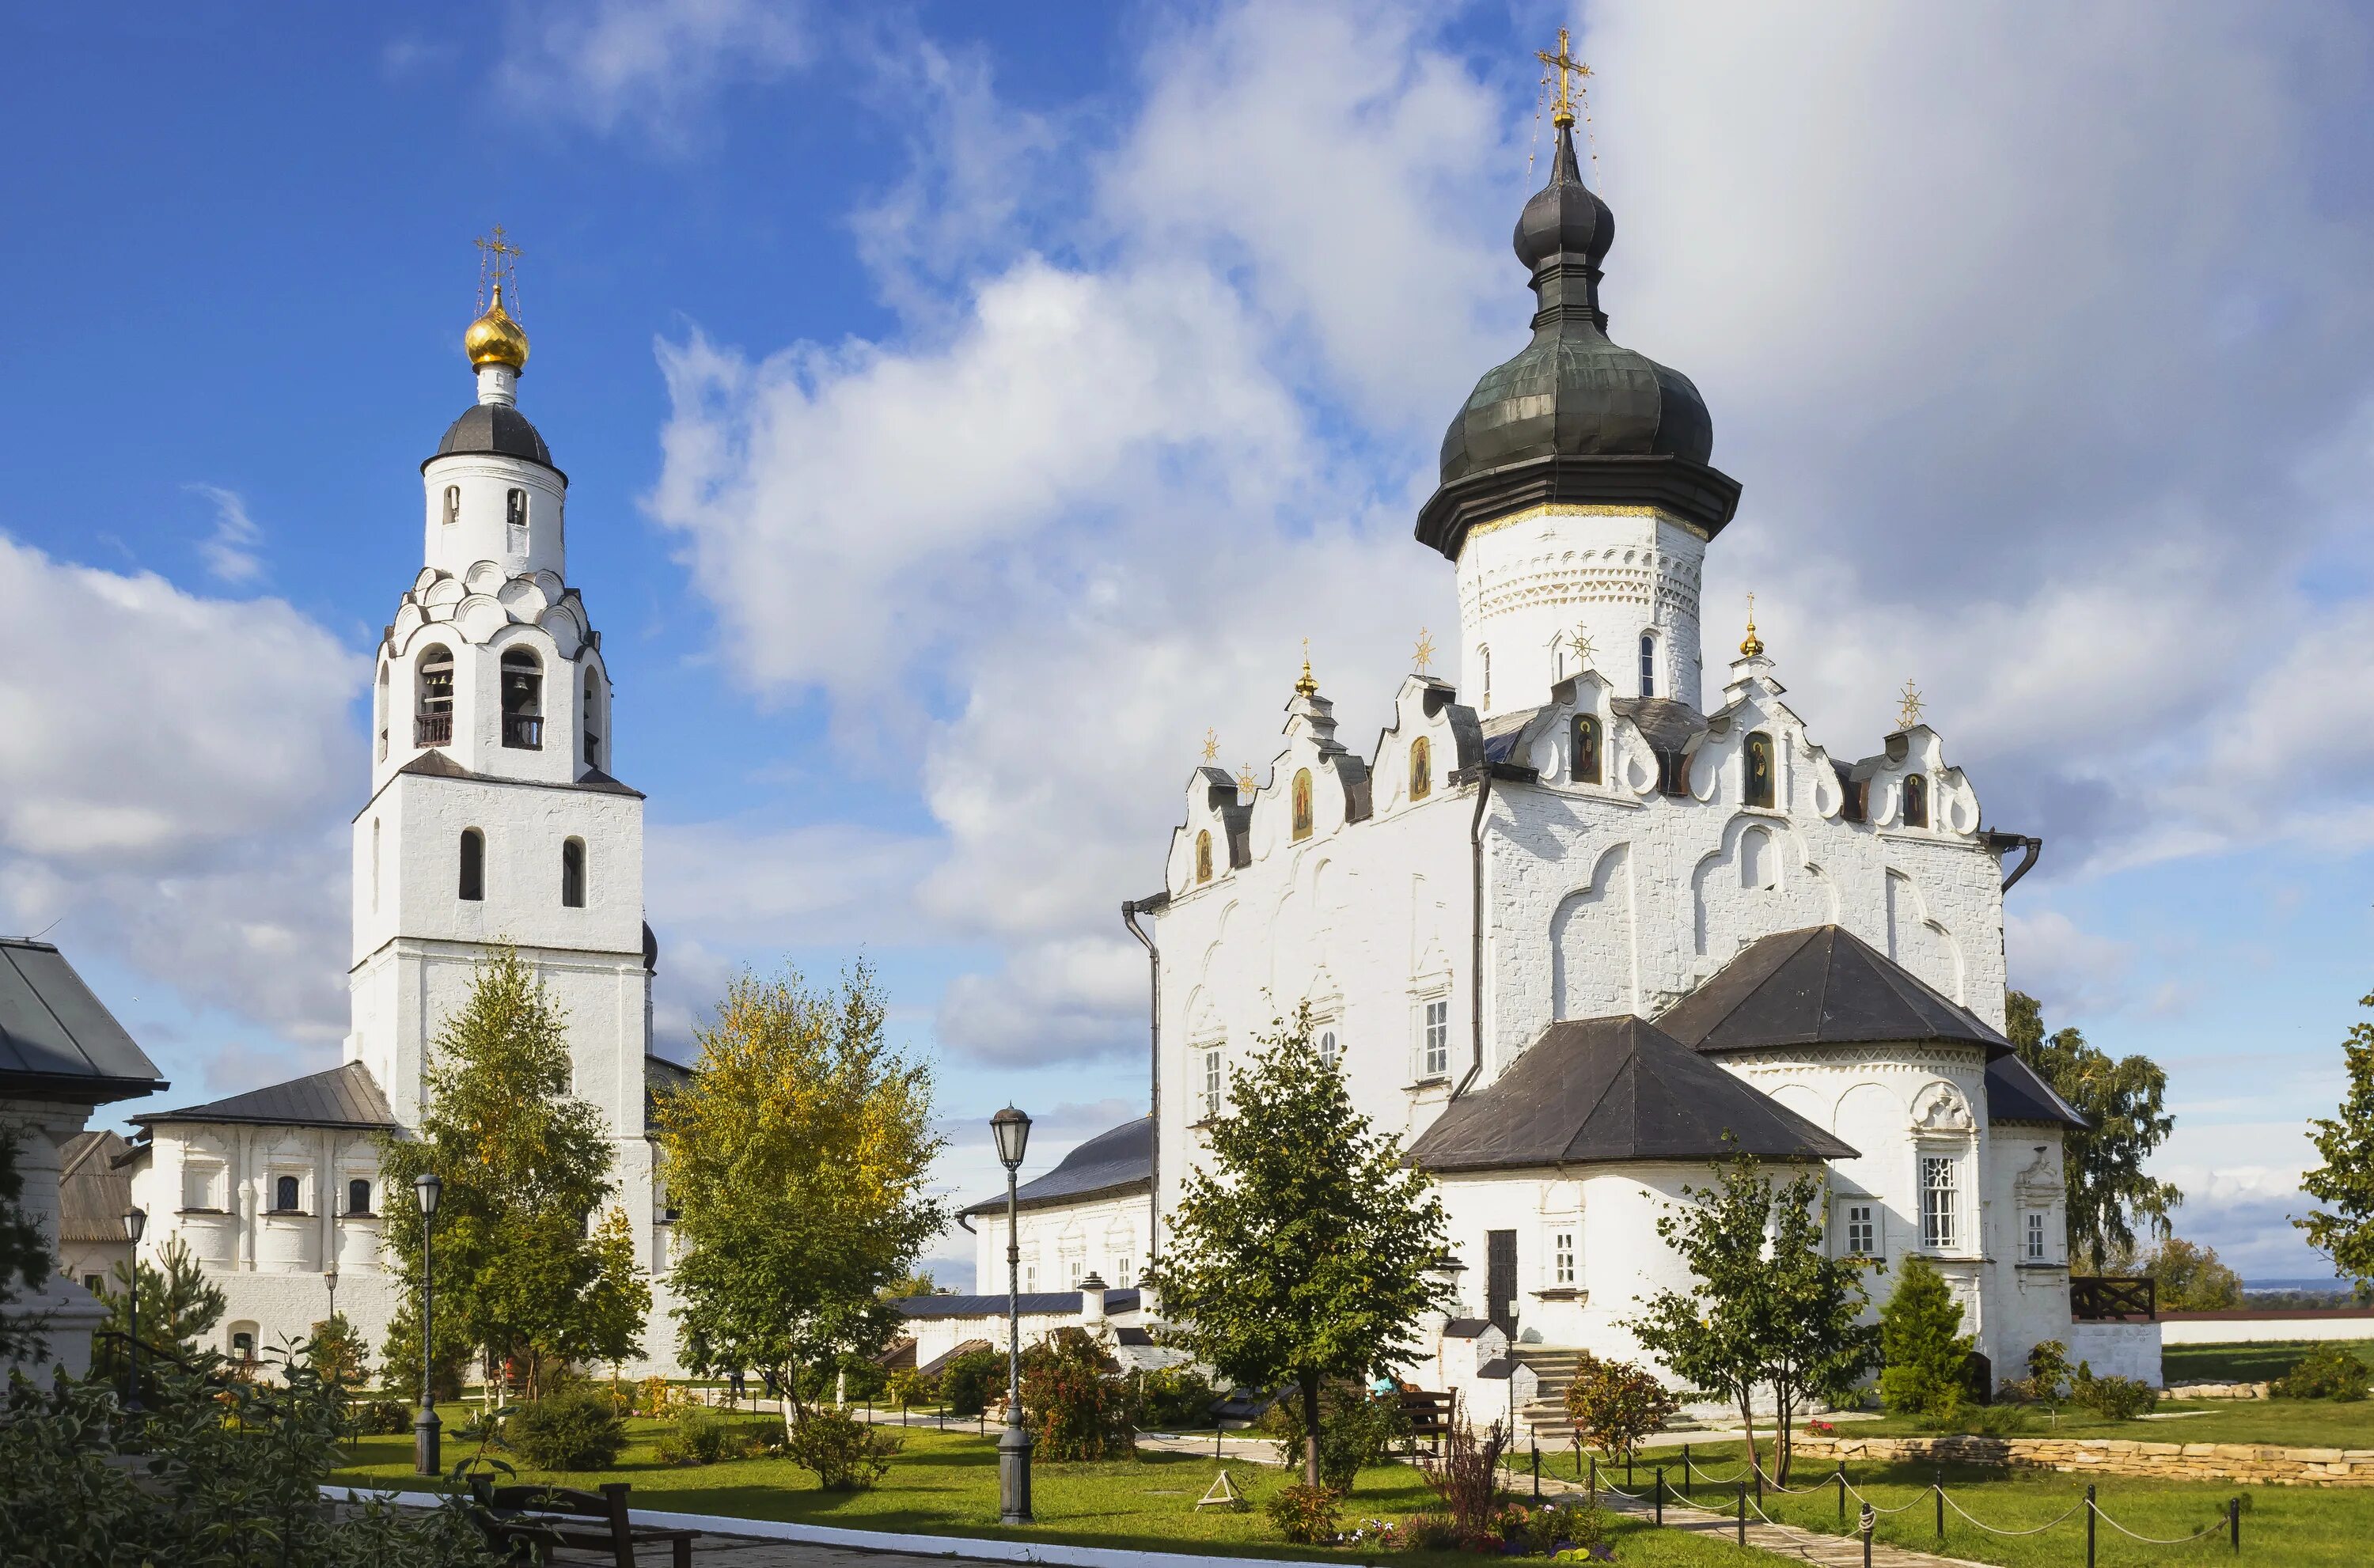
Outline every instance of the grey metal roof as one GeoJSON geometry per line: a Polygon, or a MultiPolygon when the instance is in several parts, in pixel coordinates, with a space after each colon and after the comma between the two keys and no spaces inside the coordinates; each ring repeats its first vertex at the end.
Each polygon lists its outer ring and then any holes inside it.
{"type": "Polygon", "coordinates": [[[1719,1159],[1737,1152],[1782,1160],[1852,1158],[1857,1151],[1641,1019],[1628,1015],[1553,1023],[1489,1087],[1454,1101],[1409,1148],[1407,1162],[1434,1172],[1539,1167],[1578,1164],[1719,1159]]]}
{"type": "Polygon", "coordinates": [[[334,1069],[194,1106],[131,1117],[141,1125],[170,1123],[225,1123],[340,1127],[394,1130],[397,1125],[383,1093],[363,1063],[356,1060],[334,1069]]]}
{"type": "Polygon", "coordinates": [[[79,1133],[62,1145],[59,1195],[58,1240],[66,1243],[126,1243],[122,1216],[132,1205],[131,1174],[118,1167],[116,1161],[132,1148],[118,1133],[101,1129],[79,1133]]]}
{"type": "Polygon", "coordinates": [[[549,468],[554,467],[548,446],[535,427],[515,406],[498,404],[475,404],[453,421],[441,440],[435,456],[464,454],[490,454],[523,459],[549,468]]]}
{"type": "Polygon", "coordinates": [[[1703,718],[1686,705],[1675,699],[1661,697],[1633,698],[1611,698],[1610,708],[1616,715],[1629,720],[1653,747],[1666,751],[1680,751],[1706,726],[1703,718]]]}
{"type": "Polygon", "coordinates": [[[2089,1129],[2091,1121],[2056,1092],[2028,1063],[2016,1054],[1996,1056],[1986,1064],[1985,1082],[1989,1123],[2028,1122],[2054,1124],[2076,1129],[2089,1129]]]}
{"type": "Polygon", "coordinates": [[[589,768],[582,778],[570,782],[500,778],[475,772],[462,766],[440,748],[427,748],[394,770],[397,774],[502,783],[548,789],[572,789],[643,798],[642,792],[626,785],[598,769],[589,768]]]}
{"type": "Polygon", "coordinates": [[[1483,756],[1487,762],[1498,763],[1510,760],[1524,730],[1543,709],[1538,707],[1499,712],[1482,721],[1483,756]]]}
{"type": "MultiPolygon", "coordinates": [[[[892,1299],[891,1305],[908,1318],[1004,1316],[1008,1309],[1008,1296],[1001,1294],[937,1294],[892,1299]]],[[[1081,1309],[1081,1292],[1074,1291],[1023,1293],[1017,1297],[1021,1315],[1076,1315],[1081,1309]]],[[[1141,1292],[1134,1288],[1110,1290],[1104,1293],[1107,1315],[1130,1313],[1138,1310],[1141,1292]]]]}
{"type": "Polygon", "coordinates": [[[59,1098],[98,1105],[169,1088],[155,1066],[53,944],[24,939],[0,939],[0,1091],[31,1098],[59,1098]]]}
{"type": "Polygon", "coordinates": [[[1686,1045],[1710,1052],[1825,1044],[1942,1041],[1978,1045],[1992,1052],[2009,1052],[2009,1041],[1984,1022],[1839,926],[1826,925],[1769,935],[1747,944],[1722,970],[1658,1017],[1658,1026],[1686,1045]]]}
{"type": "MultiPolygon", "coordinates": [[[[1147,1117],[1125,1123],[1088,1140],[1075,1148],[1052,1171],[1018,1188],[1020,1207],[1038,1207],[1151,1186],[1155,1134],[1153,1117],[1147,1117]]],[[[1006,1199],[1001,1196],[978,1202],[964,1211],[967,1215],[1003,1212],[1006,1199]]]]}

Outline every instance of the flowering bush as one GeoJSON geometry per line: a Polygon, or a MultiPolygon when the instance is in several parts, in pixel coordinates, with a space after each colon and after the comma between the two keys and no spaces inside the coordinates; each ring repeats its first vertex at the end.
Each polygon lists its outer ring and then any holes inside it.
{"type": "Polygon", "coordinates": [[[1266,1506],[1271,1518],[1289,1543],[1300,1545],[1332,1544],[1334,1540],[1340,1508],[1340,1495],[1326,1487],[1310,1487],[1299,1482],[1288,1485],[1274,1495],[1266,1506]]]}
{"type": "Polygon", "coordinates": [[[1495,1521],[1494,1529],[1507,1542],[1533,1553],[1544,1555],[1600,1545],[1607,1537],[1604,1512],[1595,1504],[1552,1504],[1513,1505],[1502,1509],[1495,1521]]]}
{"type": "Polygon", "coordinates": [[[1453,1549],[1461,1543],[1461,1531],[1453,1521],[1440,1515],[1422,1513],[1415,1515],[1396,1525],[1387,1526],[1380,1535],[1379,1544],[1390,1550],[1437,1550],[1453,1549]]]}

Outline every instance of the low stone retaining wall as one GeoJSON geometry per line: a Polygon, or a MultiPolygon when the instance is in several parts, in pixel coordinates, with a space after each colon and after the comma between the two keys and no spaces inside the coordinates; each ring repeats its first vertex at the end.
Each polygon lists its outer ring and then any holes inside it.
{"type": "Polygon", "coordinates": [[[2114,1439],[1947,1437],[1910,1438],[1804,1435],[1794,1440],[1794,1455],[1807,1460],[1862,1462],[1933,1461],[2045,1469],[2066,1472],[2134,1475],[2167,1480],[2234,1480],[2263,1484],[2324,1486],[2374,1486],[2374,1450],[2195,1443],[2165,1443],[2114,1439]]]}
{"type": "Polygon", "coordinates": [[[2170,1384],[2163,1392],[2169,1398],[2191,1399],[2265,1399],[2272,1397],[2269,1383],[2204,1383],[2170,1384]]]}

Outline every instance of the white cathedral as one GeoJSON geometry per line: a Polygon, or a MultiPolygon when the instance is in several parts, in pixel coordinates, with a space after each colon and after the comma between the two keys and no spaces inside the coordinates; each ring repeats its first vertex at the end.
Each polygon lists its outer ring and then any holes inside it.
{"type": "MultiPolygon", "coordinates": [[[[1599,288],[1614,220],[1579,174],[1569,117],[1562,116],[1550,181],[1525,205],[1513,241],[1539,300],[1528,345],[1483,377],[1451,425],[1416,537],[1456,571],[1463,683],[1404,676],[1386,727],[1364,755],[1348,749],[1306,662],[1265,781],[1205,766],[1190,777],[1158,894],[1124,905],[1123,919],[1152,952],[1153,1116],[1099,1137],[1020,1193],[1028,1310],[1058,1322],[1085,1279],[1094,1316],[1144,1314],[1132,1267],[1162,1246],[1162,1221],[1207,1153],[1201,1129],[1225,1107],[1231,1067],[1279,1018],[1309,1006],[1316,1048],[1342,1072],[1354,1105],[1438,1178],[1449,1218],[1454,1312],[1429,1326],[1430,1365],[1404,1370],[1429,1387],[1476,1375],[1478,1337],[1498,1336],[1499,1374],[1554,1383],[1562,1351],[1642,1357],[1626,1324],[1644,1296],[1688,1279],[1655,1223],[1731,1147],[1826,1171],[1830,1246],[1883,1260],[1924,1255],[1945,1275],[1997,1375],[2018,1375],[2031,1344],[2060,1338],[2103,1369],[2158,1378],[2157,1325],[2072,1322],[2061,1139],[2083,1119],[2016,1059],[2004,1036],[2004,889],[2034,861],[2039,841],[1986,825],[1972,785],[1913,711],[1867,755],[1836,758],[1806,733],[1752,624],[1710,708],[1702,692],[1702,559],[1733,515],[1740,486],[1710,465],[1711,421],[1687,378],[1608,339],[1599,288]]],[[[1005,1283],[1005,1203],[974,1205],[981,1290],[1005,1283]]],[[[911,1303],[923,1350],[952,1307],[911,1303]]]]}
{"type": "Polygon", "coordinates": [[[491,306],[464,334],[477,394],[423,463],[423,567],[398,600],[375,659],[370,790],[352,824],[351,1027],[339,1068],[203,1105],[133,1117],[145,1132],[127,1159],[135,1200],[153,1217],[140,1248],[151,1259],[170,1241],[182,1241],[228,1298],[217,1349],[259,1354],[342,1310],[377,1352],[402,1287],[383,1267],[376,1136],[417,1126],[428,1048],[468,995],[475,966],[495,942],[512,944],[566,1010],[574,1094],[598,1107],[613,1133],[617,1202],[632,1222],[638,1263],[654,1277],[642,1372],[675,1370],[675,1336],[665,1280],[670,1243],[647,1129],[648,1092],[685,1072],[651,1051],[651,1000],[657,943],[643,918],[642,796],[608,774],[613,696],[600,638],[565,568],[567,477],[516,400],[529,346],[497,283],[491,306]]]}

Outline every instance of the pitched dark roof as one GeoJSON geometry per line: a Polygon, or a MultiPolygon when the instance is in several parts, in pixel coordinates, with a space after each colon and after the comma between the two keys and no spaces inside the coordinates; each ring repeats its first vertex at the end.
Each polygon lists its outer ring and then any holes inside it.
{"type": "Polygon", "coordinates": [[[535,427],[513,404],[475,404],[455,419],[441,439],[435,457],[460,454],[493,454],[523,459],[554,469],[548,446],[535,427]]]}
{"type": "Polygon", "coordinates": [[[1992,1052],[2008,1052],[2010,1043],[1990,1025],[1842,928],[1828,925],[1773,934],[1746,944],[1723,968],[1658,1018],[1658,1026],[1684,1044],[1710,1052],[1823,1044],[1942,1041],[1978,1045],[1992,1052]]]}
{"type": "Polygon", "coordinates": [[[1681,751],[1705,726],[1705,720],[1687,705],[1669,697],[1629,698],[1618,697],[1610,699],[1611,711],[1630,720],[1652,747],[1666,751],[1681,751]]]}
{"type": "Polygon", "coordinates": [[[29,1098],[58,1098],[96,1105],[137,1096],[169,1087],[155,1066],[53,944],[21,939],[0,939],[0,1091],[29,1098]]]}
{"type": "MultiPolygon", "coordinates": [[[[1008,1296],[1003,1294],[940,1294],[896,1298],[889,1304],[910,1319],[1002,1316],[1007,1312],[1008,1296]]],[[[1076,1315],[1081,1309],[1081,1293],[1077,1291],[1022,1293],[1017,1300],[1021,1315],[1076,1315]]],[[[1104,1295],[1107,1315],[1118,1315],[1137,1311],[1142,1294],[1136,1288],[1109,1290],[1104,1295]]]]}
{"type": "Polygon", "coordinates": [[[2059,1094],[2024,1060],[2015,1054],[1995,1057],[1986,1065],[1985,1080],[1989,1123],[2014,1122],[2049,1123],[2083,1130],[2090,1126],[2089,1119],[2059,1094]]]}
{"type": "Polygon", "coordinates": [[[1737,1152],[1786,1160],[1852,1158],[1857,1151],[1636,1016],[1620,1016],[1553,1023],[1490,1086],[1456,1101],[1410,1146],[1407,1162],[1437,1173],[1593,1163],[1717,1159],[1737,1152]]]}
{"type": "Polygon", "coordinates": [[[363,1063],[355,1060],[335,1069],[194,1106],[132,1117],[136,1123],[229,1123],[341,1127],[393,1130],[397,1125],[383,1093],[363,1063]]]}
{"type": "MultiPolygon", "coordinates": [[[[994,1349],[990,1340],[983,1339],[971,1339],[958,1342],[934,1360],[918,1367],[918,1373],[926,1377],[935,1376],[946,1370],[948,1363],[958,1356],[994,1349]]],[[[1123,1329],[1119,1332],[1124,1337],[1134,1330],[1123,1329]]]]}
{"type": "Polygon", "coordinates": [[[104,1129],[79,1133],[62,1145],[59,1198],[58,1239],[63,1243],[125,1243],[122,1216],[132,1205],[131,1175],[116,1166],[116,1160],[132,1148],[119,1134],[104,1129]]]}
{"type": "MultiPolygon", "coordinates": [[[[1155,1132],[1152,1117],[1125,1123],[1080,1143],[1051,1171],[1018,1188],[1018,1199],[1022,1208],[1041,1207],[1151,1186],[1155,1132]]],[[[964,1211],[967,1215],[1003,1212],[1006,1199],[1002,1196],[981,1201],[964,1211]]]]}

